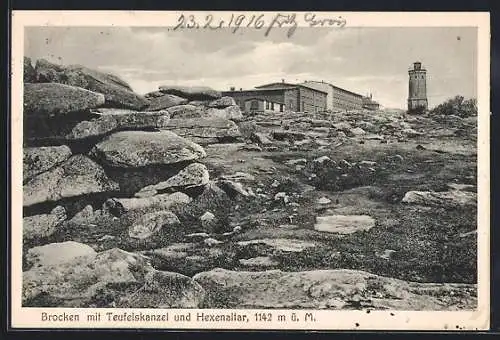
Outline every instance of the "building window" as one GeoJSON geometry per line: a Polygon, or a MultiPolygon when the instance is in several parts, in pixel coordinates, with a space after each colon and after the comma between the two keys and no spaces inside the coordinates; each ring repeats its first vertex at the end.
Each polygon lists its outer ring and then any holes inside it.
{"type": "Polygon", "coordinates": [[[283,112],[284,110],[284,105],[282,104],[280,104],[280,112],[283,112]]]}
{"type": "Polygon", "coordinates": [[[250,110],[254,111],[258,110],[258,105],[259,107],[258,100],[252,100],[251,103],[250,110]]]}
{"type": "Polygon", "coordinates": [[[271,110],[274,110],[274,103],[271,103],[271,110]]]}
{"type": "Polygon", "coordinates": [[[269,102],[266,101],[266,110],[269,110],[269,102]]]}

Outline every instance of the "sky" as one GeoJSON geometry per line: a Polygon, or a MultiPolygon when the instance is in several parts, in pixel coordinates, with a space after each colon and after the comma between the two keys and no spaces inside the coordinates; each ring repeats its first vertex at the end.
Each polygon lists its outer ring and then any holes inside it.
{"type": "Polygon", "coordinates": [[[369,93],[385,107],[405,109],[408,93],[408,70],[414,61],[420,61],[427,70],[428,105],[432,107],[456,95],[468,97],[477,97],[477,29],[470,27],[449,27],[425,28],[421,27],[333,28],[298,28],[291,37],[287,37],[286,30],[275,29],[266,37],[263,30],[241,29],[234,33],[228,29],[216,30],[194,30],[174,31],[165,27],[27,27],[25,31],[25,55],[35,60],[41,58],[65,65],[78,64],[115,74],[127,81],[136,92],[142,94],[157,90],[160,85],[194,85],[207,86],[223,91],[233,87],[247,89],[270,82],[302,82],[306,80],[322,80],[351,91],[365,95],[369,93]]]}

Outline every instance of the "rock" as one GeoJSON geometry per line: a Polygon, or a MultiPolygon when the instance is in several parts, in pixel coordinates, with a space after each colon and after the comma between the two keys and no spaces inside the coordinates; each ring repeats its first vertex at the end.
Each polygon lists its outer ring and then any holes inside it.
{"type": "Polygon", "coordinates": [[[240,182],[251,182],[255,181],[255,176],[245,172],[240,172],[238,171],[233,174],[229,175],[224,175],[220,177],[220,179],[227,180],[235,181],[240,182]]]}
{"type": "Polygon", "coordinates": [[[185,237],[190,239],[193,241],[202,241],[210,237],[211,236],[207,233],[203,232],[196,232],[198,233],[193,233],[185,235],[185,237]]]}
{"type": "Polygon", "coordinates": [[[180,192],[176,192],[171,194],[164,194],[146,198],[115,198],[109,199],[105,202],[104,207],[113,214],[117,216],[121,216],[127,213],[133,212],[138,215],[140,215],[152,211],[173,210],[175,208],[183,206],[191,202],[191,198],[185,194],[180,192]]]}
{"type": "Polygon", "coordinates": [[[35,69],[37,73],[37,81],[41,83],[60,83],[82,88],[95,92],[103,94],[105,98],[106,106],[110,107],[140,110],[146,107],[149,103],[145,98],[133,92],[129,85],[121,79],[111,74],[101,72],[78,65],[66,66],[52,64],[43,60],[38,60],[35,69]]]}
{"type": "Polygon", "coordinates": [[[313,127],[323,127],[328,128],[332,127],[332,122],[328,120],[312,119],[311,118],[310,123],[312,126],[313,127]]]}
{"type": "Polygon", "coordinates": [[[466,184],[452,183],[448,183],[447,185],[449,189],[453,190],[466,191],[474,192],[476,191],[476,187],[474,185],[466,184]]]}
{"type": "Polygon", "coordinates": [[[261,145],[272,145],[273,143],[268,137],[266,134],[257,132],[253,132],[250,137],[252,141],[261,145]]]}
{"type": "Polygon", "coordinates": [[[240,259],[239,262],[241,266],[247,267],[266,268],[275,267],[279,265],[279,263],[273,260],[268,256],[259,256],[254,258],[246,259],[240,259]]]}
{"type": "Polygon", "coordinates": [[[85,256],[78,256],[69,261],[55,265],[46,265],[38,267],[34,267],[23,273],[23,281],[22,304],[26,307],[34,306],[41,307],[71,307],[75,308],[94,307],[116,307],[122,298],[129,296],[144,284],[145,276],[152,268],[145,257],[115,248],[99,253],[90,253],[85,256]]]}
{"type": "Polygon", "coordinates": [[[169,230],[168,229],[176,227],[180,225],[180,222],[176,215],[169,211],[158,211],[144,214],[130,227],[128,233],[131,238],[139,239],[142,240],[154,238],[162,238],[165,229],[169,230]]]}
{"type": "Polygon", "coordinates": [[[46,238],[51,236],[58,231],[62,224],[67,218],[66,211],[62,206],[58,206],[51,211],[50,214],[46,214],[30,216],[23,218],[23,242],[30,242],[46,238]]]}
{"type": "Polygon", "coordinates": [[[159,91],[154,91],[147,93],[143,96],[146,98],[151,100],[151,98],[155,98],[165,96],[165,94],[159,91]]]}
{"type": "Polygon", "coordinates": [[[329,216],[318,216],[316,224],[314,225],[314,229],[318,231],[325,232],[343,234],[351,234],[358,231],[367,231],[375,226],[375,221],[372,217],[365,215],[331,215],[329,216]]]}
{"type": "Polygon", "coordinates": [[[191,203],[184,206],[178,211],[174,211],[184,224],[199,224],[199,217],[207,211],[210,211],[216,217],[219,222],[217,232],[223,232],[229,225],[228,218],[230,214],[234,201],[227,195],[225,191],[220,188],[213,182],[209,182],[204,188],[202,193],[194,199],[191,203]]]}
{"type": "Polygon", "coordinates": [[[297,131],[285,130],[274,130],[272,134],[274,139],[282,141],[284,140],[288,140],[292,141],[301,140],[305,139],[306,137],[305,133],[297,131]]]}
{"type": "Polygon", "coordinates": [[[402,200],[403,203],[412,204],[417,204],[427,206],[432,206],[448,208],[473,207],[477,206],[477,193],[457,190],[450,191],[442,192],[420,191],[410,191],[406,193],[402,200]]]}
{"type": "Polygon", "coordinates": [[[27,264],[34,267],[47,266],[57,266],[71,261],[76,258],[81,256],[94,255],[96,254],[95,250],[88,245],[72,241],[65,241],[67,242],[56,243],[52,243],[42,246],[35,247],[28,250],[26,257],[27,264]]]}
{"type": "Polygon", "coordinates": [[[285,164],[290,165],[297,165],[299,164],[303,165],[307,163],[307,159],[303,158],[298,158],[300,159],[292,159],[285,162],[285,164]]]}
{"type": "Polygon", "coordinates": [[[23,115],[34,115],[46,117],[61,116],[69,113],[91,109],[104,104],[104,95],[77,87],[62,84],[52,83],[25,83],[24,88],[23,115]]]}
{"type": "Polygon", "coordinates": [[[212,100],[216,99],[221,98],[221,93],[208,87],[204,86],[177,86],[160,86],[159,91],[165,94],[171,94],[179,96],[183,98],[187,98],[191,101],[201,101],[212,100]]]}
{"type": "Polygon", "coordinates": [[[317,244],[315,243],[298,239],[272,238],[273,239],[265,238],[263,239],[258,239],[245,241],[241,241],[237,242],[237,245],[245,248],[250,246],[263,244],[272,248],[279,251],[286,252],[301,252],[309,248],[317,247],[317,244]]]}
{"type": "Polygon", "coordinates": [[[217,240],[213,238],[207,238],[204,240],[204,244],[210,247],[211,247],[224,243],[221,241],[217,240]]]}
{"type": "Polygon", "coordinates": [[[349,123],[345,122],[339,122],[331,125],[337,130],[342,131],[346,133],[350,131],[352,128],[352,127],[349,123]]]}
{"type": "Polygon", "coordinates": [[[280,309],[364,309],[428,311],[433,310],[458,310],[475,308],[477,303],[476,286],[472,284],[428,283],[415,283],[376,275],[361,271],[344,269],[328,270],[315,270],[300,272],[283,272],[279,270],[271,270],[259,272],[251,271],[232,271],[218,268],[210,271],[197,274],[192,278],[206,290],[205,308],[280,309]]]}
{"type": "Polygon", "coordinates": [[[170,107],[166,110],[170,115],[171,119],[179,119],[200,118],[202,115],[202,110],[196,106],[188,104],[184,104],[186,105],[178,105],[170,107]]]}
{"type": "Polygon", "coordinates": [[[149,99],[150,103],[148,107],[147,106],[147,110],[153,111],[157,111],[167,109],[174,106],[186,104],[189,100],[182,98],[175,95],[165,94],[160,95],[162,96],[150,97],[149,99]]]}
{"type": "Polygon", "coordinates": [[[377,128],[375,124],[366,121],[362,121],[356,124],[357,126],[365,131],[374,132],[378,132],[379,129],[377,128]]]}
{"type": "Polygon", "coordinates": [[[72,155],[71,150],[68,146],[62,145],[58,146],[23,148],[23,183],[39,174],[49,170],[62,163],[68,159],[72,155]]]}
{"type": "Polygon", "coordinates": [[[284,192],[279,192],[275,194],[274,199],[276,201],[283,201],[284,204],[287,204],[289,201],[289,196],[284,192]]]}
{"type": "Polygon", "coordinates": [[[237,104],[236,103],[232,97],[225,96],[218,99],[211,101],[207,106],[211,108],[225,108],[230,106],[234,106],[237,104]]]}
{"type": "Polygon", "coordinates": [[[250,196],[250,193],[242,187],[241,183],[240,183],[229,180],[222,179],[218,179],[220,180],[217,180],[217,185],[225,191],[229,196],[229,197],[234,198],[239,195],[246,197],[250,196]]]}
{"type": "Polygon", "coordinates": [[[220,118],[227,119],[235,121],[240,121],[244,118],[238,105],[233,105],[222,109],[214,108],[208,108],[205,113],[204,115],[207,117],[212,118],[220,118]]]}
{"type": "Polygon", "coordinates": [[[160,86],[159,91],[166,94],[171,94],[179,96],[183,98],[186,98],[190,100],[208,100],[217,99],[221,97],[221,93],[212,89],[208,87],[202,86],[193,87],[183,86],[160,86]]]}
{"type": "Polygon", "coordinates": [[[157,128],[163,128],[168,124],[169,116],[167,111],[149,112],[130,111],[111,109],[96,111],[99,116],[95,119],[81,121],[76,125],[63,137],[68,140],[77,140],[92,137],[97,137],[106,135],[110,133],[125,130],[141,130],[157,128]]]}
{"type": "Polygon", "coordinates": [[[36,82],[36,73],[34,67],[33,67],[31,59],[27,57],[24,57],[23,72],[23,82],[26,83],[32,83],[36,82]]]}
{"type": "Polygon", "coordinates": [[[419,144],[419,145],[416,146],[416,149],[419,150],[425,150],[427,149],[423,146],[419,144]]]}
{"type": "Polygon", "coordinates": [[[204,149],[200,146],[181,137],[169,131],[148,132],[142,131],[124,131],[113,134],[95,146],[91,153],[96,159],[109,166],[128,168],[149,166],[154,165],[163,165],[188,161],[194,161],[206,156],[204,149]]]}
{"type": "Polygon", "coordinates": [[[71,218],[70,222],[78,225],[85,224],[92,224],[95,222],[97,214],[94,213],[94,209],[91,205],[87,205],[80,211],[71,218]]]}
{"type": "Polygon", "coordinates": [[[238,127],[233,121],[223,118],[187,118],[183,119],[179,118],[175,118],[170,120],[167,125],[162,128],[168,130],[169,130],[178,135],[192,141],[203,145],[229,141],[234,141],[239,139],[242,137],[238,127]]]}
{"type": "Polygon", "coordinates": [[[198,163],[192,163],[187,166],[178,173],[167,180],[154,185],[152,185],[142,188],[139,192],[134,195],[137,197],[148,197],[169,189],[187,189],[195,187],[200,187],[209,183],[209,172],[205,165],[198,163]]]}
{"type": "Polygon", "coordinates": [[[356,127],[357,128],[353,128],[349,130],[349,134],[352,136],[358,136],[366,134],[366,133],[362,128],[356,127]]]}
{"type": "Polygon", "coordinates": [[[52,201],[57,201],[61,199],[66,198],[99,193],[107,193],[119,190],[118,184],[108,178],[103,169],[96,163],[90,159],[82,155],[75,155],[70,158],[60,165],[33,178],[26,183],[23,187],[23,206],[29,206],[34,204],[52,201]]]}
{"type": "Polygon", "coordinates": [[[322,205],[329,204],[332,202],[331,200],[326,197],[322,197],[317,200],[317,203],[322,205]]]}
{"type": "Polygon", "coordinates": [[[214,232],[217,228],[219,222],[213,213],[206,211],[200,218],[200,223],[204,230],[211,232],[214,232]]]}
{"type": "Polygon", "coordinates": [[[410,138],[414,137],[418,137],[424,135],[424,133],[423,132],[419,132],[413,129],[409,128],[405,129],[404,129],[401,131],[402,133],[403,134],[410,138]]]}
{"type": "Polygon", "coordinates": [[[376,166],[377,163],[374,161],[370,161],[365,160],[358,162],[358,165],[362,166],[366,166],[371,167],[376,166]]]}
{"type": "Polygon", "coordinates": [[[139,292],[129,297],[125,297],[120,303],[120,307],[133,308],[200,308],[203,300],[205,296],[205,292],[203,288],[189,277],[178,273],[168,272],[154,270],[149,272],[145,276],[145,280],[144,284],[139,292]]]}

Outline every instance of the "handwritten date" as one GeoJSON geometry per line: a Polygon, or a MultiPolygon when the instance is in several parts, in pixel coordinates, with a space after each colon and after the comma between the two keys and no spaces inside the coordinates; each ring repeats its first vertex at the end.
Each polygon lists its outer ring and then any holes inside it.
{"type": "Polygon", "coordinates": [[[181,14],[178,18],[176,26],[172,29],[175,31],[183,29],[206,29],[211,30],[230,29],[233,34],[237,32],[242,28],[259,29],[265,29],[264,34],[267,37],[274,28],[287,28],[287,38],[292,37],[299,25],[304,22],[303,26],[316,27],[345,27],[346,21],[343,17],[333,18],[321,18],[313,13],[305,13],[304,16],[299,19],[296,13],[291,13],[284,14],[278,13],[272,17],[270,21],[266,23],[266,16],[263,14],[258,15],[254,14],[249,16],[242,14],[237,15],[233,14],[227,19],[216,18],[211,14],[206,15],[201,21],[199,17],[192,14],[188,15],[181,14]]]}

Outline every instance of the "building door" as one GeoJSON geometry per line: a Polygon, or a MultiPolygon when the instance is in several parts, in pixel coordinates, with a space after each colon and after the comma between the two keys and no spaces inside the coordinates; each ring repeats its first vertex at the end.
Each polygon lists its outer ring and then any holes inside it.
{"type": "Polygon", "coordinates": [[[250,110],[253,111],[258,111],[259,107],[259,103],[258,100],[253,100],[251,101],[250,110]]]}

